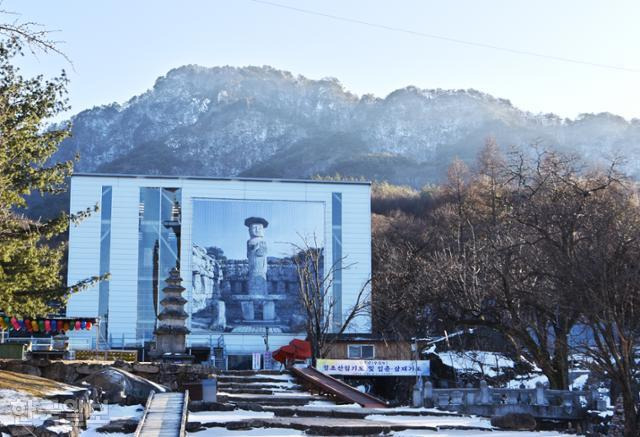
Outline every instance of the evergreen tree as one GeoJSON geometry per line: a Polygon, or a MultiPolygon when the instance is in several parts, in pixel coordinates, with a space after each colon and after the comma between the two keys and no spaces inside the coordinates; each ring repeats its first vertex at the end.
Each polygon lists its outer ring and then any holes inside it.
{"type": "Polygon", "coordinates": [[[70,221],[76,221],[89,214],[89,210],[70,216],[64,213],[51,219],[34,221],[26,218],[18,212],[27,206],[25,198],[32,193],[49,194],[58,194],[64,191],[67,179],[72,170],[72,162],[50,163],[50,159],[57,149],[59,144],[69,133],[69,125],[48,129],[45,124],[54,116],[67,108],[65,95],[67,79],[63,71],[59,77],[49,80],[41,76],[23,78],[14,62],[22,53],[23,41],[18,38],[8,38],[0,43],[0,307],[6,314],[29,316],[43,315],[51,311],[52,305],[63,303],[68,295],[95,282],[99,278],[90,278],[67,288],[62,271],[65,250],[64,245],[56,242],[56,237],[65,232],[70,221]]]}

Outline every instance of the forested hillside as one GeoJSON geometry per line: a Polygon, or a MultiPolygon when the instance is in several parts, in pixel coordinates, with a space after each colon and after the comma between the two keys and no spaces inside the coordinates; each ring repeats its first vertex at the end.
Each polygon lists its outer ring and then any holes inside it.
{"type": "MultiPolygon", "coordinates": [[[[628,158],[637,158],[640,141],[640,120],[628,121],[612,114],[586,114],[574,120],[562,119],[552,114],[533,114],[514,107],[509,101],[473,90],[420,89],[410,86],[397,90],[382,98],[370,95],[356,96],[344,88],[336,78],[313,80],[269,67],[222,67],[208,68],[191,65],[177,68],[157,79],[153,88],[123,103],[93,108],[72,116],[72,135],[62,143],[57,159],[69,159],[77,153],[81,156],[75,171],[148,174],[306,178],[316,175],[341,175],[409,185],[418,188],[426,183],[443,181],[450,161],[457,157],[468,163],[473,161],[487,138],[492,137],[505,150],[513,145],[524,147],[535,143],[561,151],[576,153],[597,163],[623,151],[628,158]]],[[[639,170],[635,162],[627,168],[634,174],[639,170]]]]}

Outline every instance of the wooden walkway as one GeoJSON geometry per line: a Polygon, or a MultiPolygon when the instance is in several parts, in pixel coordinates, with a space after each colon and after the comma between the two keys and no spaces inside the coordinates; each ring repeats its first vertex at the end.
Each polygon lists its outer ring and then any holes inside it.
{"type": "Polygon", "coordinates": [[[184,393],[171,392],[161,393],[157,393],[151,392],[146,404],[145,410],[136,430],[135,437],[184,437],[186,434],[186,426],[188,410],[188,390],[184,393]]]}

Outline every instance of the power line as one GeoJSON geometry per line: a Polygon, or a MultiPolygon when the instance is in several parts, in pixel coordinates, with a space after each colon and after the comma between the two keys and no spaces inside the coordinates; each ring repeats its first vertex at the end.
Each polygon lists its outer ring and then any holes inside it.
{"type": "Polygon", "coordinates": [[[454,38],[440,35],[432,34],[376,23],[366,21],[358,19],[330,14],[292,6],[265,0],[249,0],[249,1],[260,4],[293,11],[309,15],[313,15],[349,23],[362,25],[384,30],[407,34],[420,37],[444,41],[457,44],[494,50],[508,53],[534,57],[551,60],[587,66],[627,72],[634,73],[640,73],[640,69],[614,65],[598,63],[589,61],[539,53],[526,50],[516,49],[478,42],[454,38]]]}

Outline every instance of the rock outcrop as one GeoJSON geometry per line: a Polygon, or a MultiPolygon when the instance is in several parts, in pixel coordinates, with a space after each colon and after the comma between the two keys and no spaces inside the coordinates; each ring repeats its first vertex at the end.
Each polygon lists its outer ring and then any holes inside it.
{"type": "Polygon", "coordinates": [[[99,397],[102,402],[132,405],[145,403],[151,391],[160,392],[166,392],[167,388],[146,379],[123,370],[111,367],[107,367],[85,378],[83,382],[100,391],[99,397]]]}
{"type": "Polygon", "coordinates": [[[129,434],[133,433],[136,429],[139,422],[140,421],[136,419],[129,418],[125,419],[121,419],[113,420],[106,424],[96,429],[97,432],[104,433],[110,433],[129,434]]]}
{"type": "Polygon", "coordinates": [[[91,362],[51,361],[43,359],[25,361],[17,360],[0,360],[0,370],[7,370],[22,374],[42,375],[49,379],[68,384],[81,385],[83,380],[89,376],[108,368],[115,368],[143,378],[166,387],[173,391],[182,389],[185,385],[209,378],[213,372],[209,366],[202,364],[147,363],[130,363],[122,361],[111,363],[91,362]]]}
{"type": "Polygon", "coordinates": [[[92,412],[93,389],[85,387],[78,387],[33,375],[37,372],[22,373],[0,370],[0,433],[13,436],[60,437],[77,437],[85,426],[92,412]]]}

